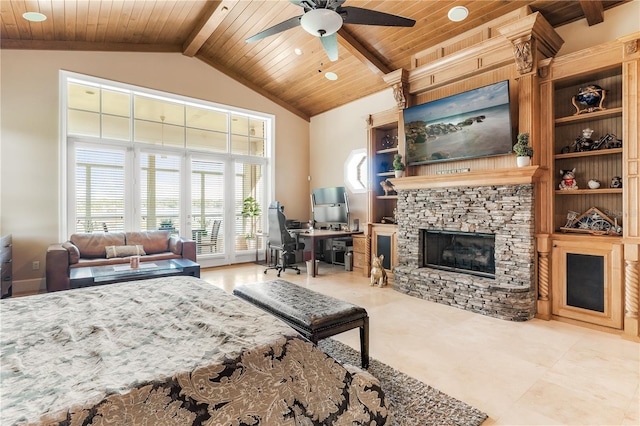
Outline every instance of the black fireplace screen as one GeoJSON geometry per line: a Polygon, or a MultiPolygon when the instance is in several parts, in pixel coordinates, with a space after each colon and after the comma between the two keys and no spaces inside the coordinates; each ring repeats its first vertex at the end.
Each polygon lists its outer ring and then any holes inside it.
{"type": "Polygon", "coordinates": [[[443,231],[421,230],[421,239],[423,246],[423,266],[466,273],[489,278],[495,278],[495,235],[491,234],[456,232],[443,231]]]}

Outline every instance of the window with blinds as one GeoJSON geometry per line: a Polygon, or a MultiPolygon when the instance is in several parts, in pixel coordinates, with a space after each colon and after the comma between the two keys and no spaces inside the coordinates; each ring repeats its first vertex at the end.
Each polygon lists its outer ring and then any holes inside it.
{"type": "Polygon", "coordinates": [[[251,200],[264,200],[265,196],[264,191],[264,173],[263,166],[259,164],[255,164],[236,162],[234,166],[235,170],[235,192],[234,203],[236,215],[235,233],[236,237],[236,250],[251,249],[258,247],[262,247],[263,241],[261,226],[263,222],[264,206],[260,205],[259,211],[255,209],[245,209],[245,202],[251,202],[251,200]]]}
{"type": "Polygon", "coordinates": [[[224,253],[225,196],[224,192],[225,186],[225,163],[220,161],[193,160],[191,164],[191,205],[192,227],[192,238],[196,241],[198,253],[224,253]]]}
{"type": "Polygon", "coordinates": [[[196,240],[198,255],[228,255],[265,246],[262,238],[263,218],[271,183],[267,181],[273,117],[183,97],[64,71],[62,75],[67,114],[62,124],[67,134],[67,152],[73,163],[63,162],[65,170],[69,165],[67,193],[70,199],[68,216],[62,228],[74,232],[128,231],[166,229],[173,234],[196,240]],[[243,213],[244,202],[250,197],[258,203],[252,214],[243,213]]]}
{"type": "Polygon", "coordinates": [[[181,208],[180,184],[181,178],[181,157],[173,155],[159,154],[142,152],[140,156],[140,204],[141,226],[142,230],[153,230],[162,229],[167,230],[174,234],[178,235],[180,230],[181,216],[180,212],[181,208]]]}
{"type": "Polygon", "coordinates": [[[124,231],[125,185],[125,149],[95,149],[79,147],[75,152],[75,232],[116,231],[124,231]]]}

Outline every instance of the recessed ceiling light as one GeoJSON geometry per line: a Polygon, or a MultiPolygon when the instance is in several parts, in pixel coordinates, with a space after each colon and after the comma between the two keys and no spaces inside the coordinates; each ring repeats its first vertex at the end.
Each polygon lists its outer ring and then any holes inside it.
{"type": "Polygon", "coordinates": [[[327,72],[326,71],[325,76],[328,80],[334,81],[338,79],[338,75],[336,73],[332,72],[327,72]]]}
{"type": "Polygon", "coordinates": [[[295,48],[294,51],[295,54],[299,56],[300,56],[304,53],[303,52],[300,48],[295,48]]]}
{"type": "Polygon", "coordinates": [[[468,17],[469,13],[468,9],[466,7],[462,6],[456,6],[452,8],[451,8],[448,13],[448,18],[452,21],[457,22],[462,21],[468,17]]]}
{"type": "Polygon", "coordinates": [[[24,19],[25,19],[32,22],[41,22],[47,19],[47,18],[44,14],[37,12],[26,12],[22,15],[24,19]]]}

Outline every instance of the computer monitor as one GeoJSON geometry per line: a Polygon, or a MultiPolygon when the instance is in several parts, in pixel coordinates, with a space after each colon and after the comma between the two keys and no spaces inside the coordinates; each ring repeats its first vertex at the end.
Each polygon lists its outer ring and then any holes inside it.
{"type": "Polygon", "coordinates": [[[314,189],[311,196],[313,217],[314,223],[332,226],[349,225],[349,210],[347,193],[345,187],[326,188],[314,189]]]}

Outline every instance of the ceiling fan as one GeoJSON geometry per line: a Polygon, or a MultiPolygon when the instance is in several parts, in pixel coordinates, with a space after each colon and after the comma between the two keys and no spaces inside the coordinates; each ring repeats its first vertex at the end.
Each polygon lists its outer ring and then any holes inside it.
{"type": "Polygon", "coordinates": [[[347,6],[342,8],[342,4],[347,0],[288,0],[292,3],[304,9],[304,14],[289,19],[249,37],[245,42],[254,42],[298,26],[299,25],[309,33],[319,38],[330,60],[335,62],[338,58],[338,50],[337,31],[341,28],[343,23],[352,24],[386,26],[411,27],[415,24],[415,20],[372,10],[347,6]]]}

